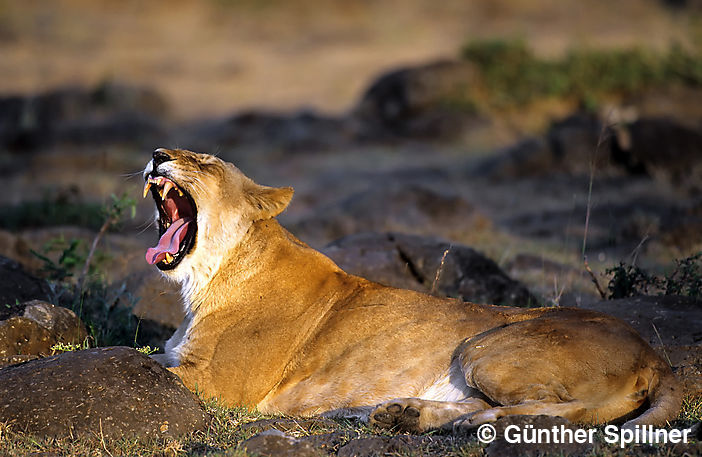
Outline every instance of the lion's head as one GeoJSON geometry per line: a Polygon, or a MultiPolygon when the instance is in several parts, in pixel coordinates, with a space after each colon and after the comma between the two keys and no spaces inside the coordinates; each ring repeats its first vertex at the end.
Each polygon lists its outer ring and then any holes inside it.
{"type": "Polygon", "coordinates": [[[259,185],[246,176],[233,165],[209,154],[202,154],[180,149],[168,149],[160,148],[155,151],[143,174],[145,180],[144,197],[150,192],[156,204],[156,222],[159,233],[158,245],[147,249],[146,260],[149,264],[154,264],[169,277],[182,283],[196,280],[195,276],[208,275],[216,270],[224,254],[237,245],[254,221],[274,217],[283,211],[289,203],[293,194],[293,188],[276,188],[259,185]]]}

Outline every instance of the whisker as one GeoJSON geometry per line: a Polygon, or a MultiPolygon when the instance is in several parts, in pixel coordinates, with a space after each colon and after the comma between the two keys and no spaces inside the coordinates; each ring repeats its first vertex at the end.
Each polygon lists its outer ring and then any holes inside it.
{"type": "Polygon", "coordinates": [[[142,175],[143,174],[143,170],[140,170],[133,173],[125,173],[118,175],[121,177],[126,177],[127,179],[138,175],[142,175]]]}
{"type": "Polygon", "coordinates": [[[147,230],[153,226],[154,226],[155,222],[155,220],[152,220],[152,221],[137,233],[137,235],[141,235],[142,234],[147,230]]]}
{"type": "Polygon", "coordinates": [[[206,194],[204,185],[200,179],[196,177],[192,177],[191,182],[192,185],[196,187],[201,191],[206,194]]]}

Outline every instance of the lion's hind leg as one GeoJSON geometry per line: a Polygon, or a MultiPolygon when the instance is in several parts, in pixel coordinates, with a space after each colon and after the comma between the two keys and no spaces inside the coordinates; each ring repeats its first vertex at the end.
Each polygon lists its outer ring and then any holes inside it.
{"type": "Polygon", "coordinates": [[[555,403],[547,401],[532,401],[510,406],[499,406],[478,411],[463,418],[459,418],[453,425],[453,429],[468,429],[473,428],[488,422],[493,422],[501,417],[513,415],[540,415],[559,416],[567,419],[573,422],[577,422],[581,420],[588,408],[580,400],[571,400],[573,401],[555,403]]]}
{"type": "Polygon", "coordinates": [[[456,420],[472,413],[490,408],[489,404],[482,399],[470,398],[456,402],[427,400],[419,398],[402,398],[381,403],[370,415],[370,423],[379,427],[417,433],[440,428],[451,429],[456,420]]]}
{"type": "Polygon", "coordinates": [[[558,315],[546,316],[494,329],[466,340],[457,351],[467,385],[479,391],[497,405],[462,419],[463,426],[476,426],[509,415],[546,415],[563,417],[572,422],[583,422],[597,424],[617,420],[634,412],[643,402],[654,372],[646,365],[657,362],[648,355],[646,345],[635,332],[618,321],[605,316],[584,314],[576,318],[558,315]]]}

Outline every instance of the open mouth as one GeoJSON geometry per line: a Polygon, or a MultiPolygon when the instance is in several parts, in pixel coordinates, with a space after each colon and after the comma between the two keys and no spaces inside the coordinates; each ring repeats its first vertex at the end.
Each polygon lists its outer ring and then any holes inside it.
{"type": "Polygon", "coordinates": [[[161,270],[169,270],[175,268],[190,251],[194,244],[197,230],[196,217],[196,206],[190,195],[169,178],[152,174],[147,176],[143,192],[144,199],[150,190],[155,201],[158,212],[159,240],[156,246],[146,250],[146,263],[155,264],[161,270]]]}

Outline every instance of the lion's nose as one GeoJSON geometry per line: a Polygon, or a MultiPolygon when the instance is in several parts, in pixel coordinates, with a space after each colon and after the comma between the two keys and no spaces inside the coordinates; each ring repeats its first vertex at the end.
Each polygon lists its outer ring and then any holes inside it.
{"type": "Polygon", "coordinates": [[[153,156],[154,168],[160,164],[169,161],[174,160],[169,154],[167,149],[160,148],[153,151],[153,156]]]}

